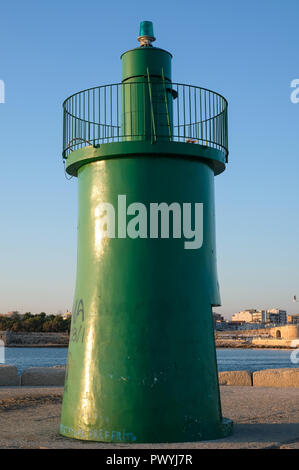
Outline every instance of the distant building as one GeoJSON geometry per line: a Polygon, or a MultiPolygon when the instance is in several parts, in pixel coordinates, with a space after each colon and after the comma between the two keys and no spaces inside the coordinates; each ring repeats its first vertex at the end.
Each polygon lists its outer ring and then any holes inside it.
{"type": "Polygon", "coordinates": [[[215,330],[224,330],[228,328],[229,321],[224,319],[224,318],[221,314],[214,312],[212,312],[213,318],[213,325],[215,330]]]}
{"type": "Polygon", "coordinates": [[[287,312],[284,310],[280,310],[282,309],[274,308],[276,309],[267,310],[268,320],[271,323],[275,323],[286,324],[287,322],[287,312]]]}
{"type": "Polygon", "coordinates": [[[266,322],[266,314],[265,310],[247,309],[237,313],[232,316],[232,321],[235,322],[258,323],[262,323],[266,322]]]}
{"type": "Polygon", "coordinates": [[[20,316],[20,315],[19,311],[12,311],[8,312],[0,315],[5,316],[10,318],[14,318],[15,317],[20,316]]]}
{"type": "Polygon", "coordinates": [[[239,321],[235,320],[237,321],[227,321],[226,324],[226,328],[224,329],[231,330],[237,330],[241,328],[245,323],[245,321],[239,321]]]}
{"type": "Polygon", "coordinates": [[[237,313],[232,316],[232,322],[239,322],[263,324],[269,323],[274,324],[285,324],[287,321],[287,311],[283,310],[275,308],[275,309],[264,310],[248,309],[241,311],[237,313]]]}
{"type": "Polygon", "coordinates": [[[213,320],[214,327],[215,327],[217,322],[224,322],[224,318],[221,314],[214,312],[212,312],[213,320]]]}
{"type": "Polygon", "coordinates": [[[292,315],[288,315],[287,318],[287,323],[295,324],[299,324],[299,314],[294,314],[292,315]]]}
{"type": "Polygon", "coordinates": [[[64,316],[62,316],[64,320],[65,320],[71,317],[72,313],[69,311],[68,311],[64,314],[62,315],[64,316]]]}

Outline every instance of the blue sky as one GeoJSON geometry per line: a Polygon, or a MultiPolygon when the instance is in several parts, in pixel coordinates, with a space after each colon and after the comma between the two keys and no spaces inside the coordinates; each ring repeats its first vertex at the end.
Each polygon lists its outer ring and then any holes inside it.
{"type": "Polygon", "coordinates": [[[6,84],[6,103],[0,105],[1,171],[0,175],[1,231],[0,312],[11,310],[54,313],[71,308],[75,282],[76,260],[77,189],[76,179],[66,181],[61,159],[62,123],[62,101],[71,94],[84,88],[121,81],[121,53],[138,45],[136,40],[141,20],[153,20],[157,46],[169,50],[173,55],[173,81],[206,87],[224,94],[229,103],[229,133],[230,155],[227,170],[216,178],[216,206],[218,269],[223,307],[216,309],[228,317],[234,312],[247,307],[268,308],[279,307],[295,313],[299,312],[299,304],[292,303],[292,296],[299,293],[299,206],[298,187],[299,165],[299,104],[292,104],[290,82],[299,76],[298,49],[298,26],[299,4],[297,0],[269,0],[245,2],[234,0],[222,0],[176,2],[165,0],[115,2],[54,0],[50,2],[13,0],[1,6],[0,51],[0,78],[6,84]]]}

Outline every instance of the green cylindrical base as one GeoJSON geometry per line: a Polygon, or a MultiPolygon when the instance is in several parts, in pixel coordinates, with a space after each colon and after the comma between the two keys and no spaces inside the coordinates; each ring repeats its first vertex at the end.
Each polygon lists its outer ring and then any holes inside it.
{"type": "Polygon", "coordinates": [[[95,161],[85,165],[78,170],[79,197],[78,254],[77,277],[60,432],[65,436],[88,440],[111,442],[183,442],[224,437],[232,432],[232,422],[222,419],[219,391],[211,305],[219,304],[219,298],[216,268],[214,210],[214,173],[209,164],[195,159],[132,157],[95,161]],[[118,210],[118,195],[126,195],[127,205],[139,201],[147,207],[152,203],[203,203],[203,243],[200,249],[184,249],[184,238],[103,238],[100,230],[101,218],[98,208],[100,203],[109,202],[118,210]]]}

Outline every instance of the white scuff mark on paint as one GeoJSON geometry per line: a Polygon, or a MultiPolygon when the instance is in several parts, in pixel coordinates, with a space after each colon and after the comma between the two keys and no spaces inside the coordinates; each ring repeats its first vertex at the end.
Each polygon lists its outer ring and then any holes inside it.
{"type": "Polygon", "coordinates": [[[120,379],[127,382],[130,378],[131,377],[125,377],[121,376],[120,379]]]}

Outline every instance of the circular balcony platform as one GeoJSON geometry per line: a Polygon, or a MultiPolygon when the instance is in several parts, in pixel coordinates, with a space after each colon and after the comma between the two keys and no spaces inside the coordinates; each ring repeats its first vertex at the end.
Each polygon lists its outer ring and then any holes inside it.
{"type": "Polygon", "coordinates": [[[78,168],[88,160],[107,158],[128,153],[157,155],[161,153],[168,155],[207,158],[215,161],[214,167],[215,175],[223,171],[228,155],[227,120],[227,100],[219,94],[207,89],[189,85],[145,78],[140,81],[105,85],[81,91],[67,98],[63,104],[64,119],[63,124],[63,153],[68,173],[76,174],[78,168]]]}

